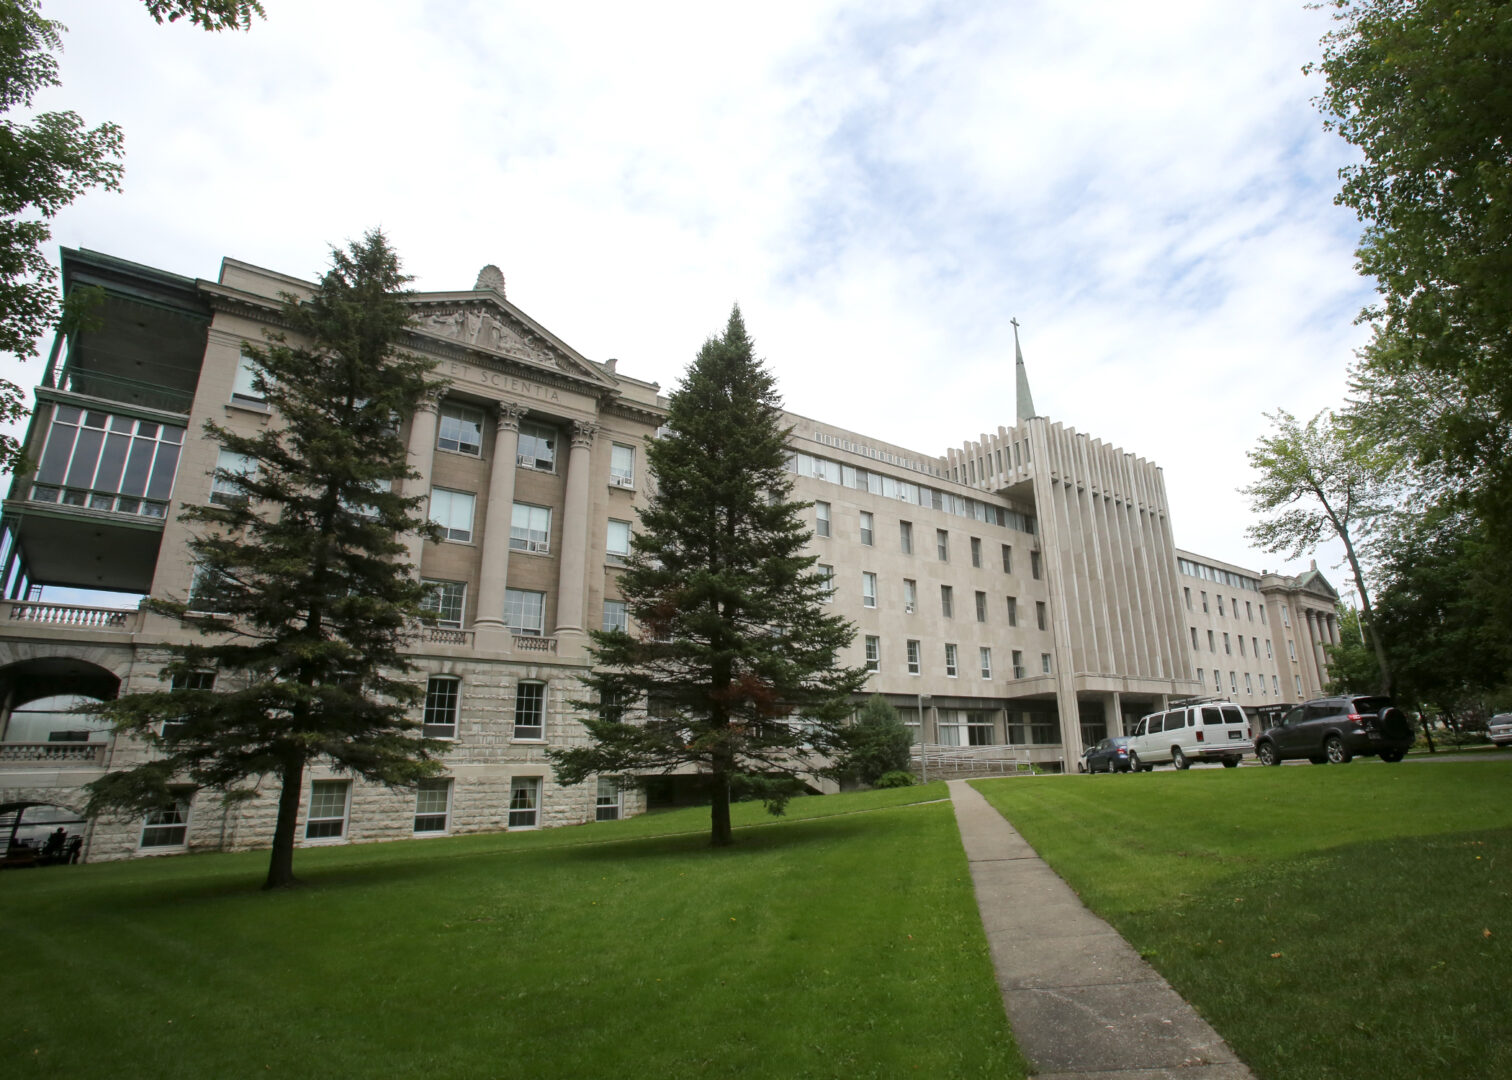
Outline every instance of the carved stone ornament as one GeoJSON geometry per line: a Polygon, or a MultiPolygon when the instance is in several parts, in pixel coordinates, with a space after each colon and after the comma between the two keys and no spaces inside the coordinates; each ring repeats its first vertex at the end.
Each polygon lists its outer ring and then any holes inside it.
{"type": "Polygon", "coordinates": [[[502,430],[518,431],[520,420],[527,410],[525,406],[516,402],[500,400],[495,402],[496,420],[498,428],[502,430]]]}
{"type": "Polygon", "coordinates": [[[499,267],[493,264],[488,264],[481,269],[474,287],[475,291],[492,290],[501,296],[505,296],[505,278],[499,267]]]}
{"type": "Polygon", "coordinates": [[[598,431],[598,424],[582,421],[573,421],[571,425],[571,443],[573,448],[591,449],[598,431]]]}
{"type": "Polygon", "coordinates": [[[512,327],[494,315],[475,306],[447,312],[439,312],[422,315],[416,319],[416,328],[469,345],[491,351],[525,357],[535,362],[560,367],[557,359],[546,350],[528,341],[512,327]]]}

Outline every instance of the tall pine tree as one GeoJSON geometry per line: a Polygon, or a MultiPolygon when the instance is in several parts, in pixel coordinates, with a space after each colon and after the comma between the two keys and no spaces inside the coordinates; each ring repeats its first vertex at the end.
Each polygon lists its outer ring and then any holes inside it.
{"type": "Polygon", "coordinates": [[[838,656],[855,636],[850,622],[825,610],[829,585],[803,550],[810,536],[787,469],[786,430],[774,379],[757,359],[737,306],[722,336],[708,340],[670,398],[667,434],[647,446],[658,488],[641,519],[619,586],[635,629],[592,634],[594,673],[584,679],[604,703],[597,717],[585,721],[592,744],[548,752],[560,781],[573,785],[595,775],[667,773],[692,764],[709,780],[712,844],[729,845],[731,785],[760,794],[773,812],[779,812],[803,775],[824,767],[841,747],[842,727],[866,670],[839,666],[838,656]],[[631,705],[647,709],[645,719],[625,720],[631,705]]]}
{"type": "Polygon", "coordinates": [[[160,753],[133,769],[110,774],[92,784],[91,813],[113,810],[139,813],[172,804],[185,785],[246,798],[253,783],[271,775],[281,787],[266,888],[292,885],[295,829],[306,768],[317,763],[382,784],[408,786],[440,769],[433,757],[447,744],[421,737],[408,711],[424,693],[404,676],[412,667],[401,649],[424,592],[404,560],[403,532],[432,530],[421,515],[422,497],[394,494],[395,483],[412,475],[398,424],[425,391],[431,363],[399,347],[410,318],[402,294],[409,279],[380,231],[333,254],[333,265],[309,300],[286,297],[285,317],[294,334],[270,336],[265,347],[243,347],[258,372],[253,384],[275,413],[275,422],[250,436],[207,422],[205,432],[244,463],[234,471],[216,469],[217,486],[234,485],[241,494],[218,503],[185,506],[180,518],[198,527],[189,547],[196,562],[195,584],[187,602],[156,602],[158,609],[200,625],[206,642],[179,648],[162,673],[164,689],[127,695],[99,707],[121,733],[152,743],[160,753]]]}

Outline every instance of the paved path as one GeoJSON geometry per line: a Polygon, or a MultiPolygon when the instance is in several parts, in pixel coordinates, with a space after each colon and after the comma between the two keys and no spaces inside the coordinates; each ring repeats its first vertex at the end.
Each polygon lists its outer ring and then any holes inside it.
{"type": "Polygon", "coordinates": [[[949,785],[999,986],[1017,1043],[1031,1063],[1031,1075],[1051,1080],[1252,1080],[1253,1076],[1211,1027],[1103,920],[1094,915],[988,802],[965,781],[950,781],[949,785]]]}

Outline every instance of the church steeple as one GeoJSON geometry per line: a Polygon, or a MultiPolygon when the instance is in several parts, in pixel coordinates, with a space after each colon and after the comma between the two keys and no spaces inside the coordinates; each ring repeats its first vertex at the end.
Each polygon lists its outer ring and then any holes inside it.
{"type": "Polygon", "coordinates": [[[1014,329],[1016,364],[1016,380],[1017,420],[1021,422],[1037,415],[1033,403],[1018,335],[1018,324],[1016,318],[1012,318],[1010,322],[1014,329]]]}

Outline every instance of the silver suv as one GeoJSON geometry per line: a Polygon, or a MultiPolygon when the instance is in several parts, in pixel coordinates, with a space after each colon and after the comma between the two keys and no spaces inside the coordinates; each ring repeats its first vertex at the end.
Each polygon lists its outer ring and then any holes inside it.
{"type": "Polygon", "coordinates": [[[1492,743],[1500,748],[1512,745],[1512,712],[1493,715],[1488,723],[1488,735],[1492,743]]]}
{"type": "Polygon", "coordinates": [[[1217,761],[1227,768],[1236,767],[1250,748],[1248,722],[1240,705],[1221,699],[1213,698],[1176,703],[1166,711],[1150,714],[1141,719],[1130,741],[1129,756],[1131,771],[1150,771],[1156,764],[1170,762],[1178,769],[1188,769],[1191,764],[1203,761],[1217,761]]]}

